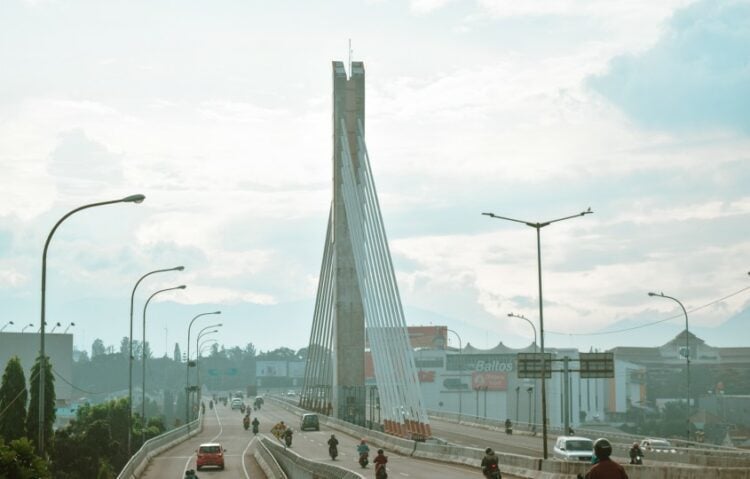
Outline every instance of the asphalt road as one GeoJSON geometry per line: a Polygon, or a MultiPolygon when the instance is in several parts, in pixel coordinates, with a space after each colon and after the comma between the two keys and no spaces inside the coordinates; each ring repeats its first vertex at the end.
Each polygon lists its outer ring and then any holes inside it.
{"type": "MultiPolygon", "coordinates": [[[[339,440],[339,455],[335,464],[346,469],[359,473],[366,477],[374,477],[374,470],[372,464],[363,470],[357,464],[356,446],[361,438],[352,437],[334,430],[327,430],[323,425],[320,431],[307,431],[303,432],[299,430],[300,417],[267,401],[260,412],[261,432],[267,433],[268,437],[273,437],[269,432],[270,428],[277,422],[282,420],[293,428],[294,434],[292,448],[296,453],[313,460],[323,462],[333,462],[328,454],[327,440],[333,432],[339,440]]],[[[389,457],[388,468],[389,479],[404,478],[464,478],[483,479],[479,465],[472,467],[419,459],[400,455],[386,449],[385,454],[389,457]]],[[[374,458],[377,448],[372,446],[370,460],[374,458]]],[[[512,476],[505,475],[502,477],[511,479],[512,476]]]]}
{"type": "Polygon", "coordinates": [[[200,479],[215,477],[225,479],[231,479],[267,478],[251,455],[246,454],[251,442],[254,438],[252,434],[244,430],[242,426],[242,416],[237,409],[233,411],[221,405],[213,410],[206,408],[203,429],[201,433],[154,458],[149,465],[141,478],[155,479],[184,479],[184,473],[186,469],[195,469],[196,450],[201,443],[208,442],[220,442],[226,450],[225,457],[225,470],[222,471],[214,468],[207,468],[197,473],[200,479]]]}

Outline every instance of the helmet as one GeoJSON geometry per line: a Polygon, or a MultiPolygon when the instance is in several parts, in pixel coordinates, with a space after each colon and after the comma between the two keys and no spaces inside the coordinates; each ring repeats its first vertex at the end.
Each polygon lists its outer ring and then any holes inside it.
{"type": "Polygon", "coordinates": [[[609,458],[612,452],[612,446],[610,442],[605,438],[598,438],[594,443],[594,452],[597,458],[601,459],[605,458],[609,458]]]}
{"type": "Polygon", "coordinates": [[[639,447],[638,443],[636,442],[634,442],[633,445],[633,447],[639,447]]]}
{"type": "Polygon", "coordinates": [[[382,449],[378,449],[377,453],[381,455],[384,454],[384,450],[382,449]]]}
{"type": "Polygon", "coordinates": [[[363,438],[361,441],[361,444],[365,444],[366,442],[365,438],[364,440],[363,438]]]}
{"type": "Polygon", "coordinates": [[[494,453],[494,452],[491,447],[490,449],[489,446],[485,451],[486,454],[490,455],[494,453]]]}

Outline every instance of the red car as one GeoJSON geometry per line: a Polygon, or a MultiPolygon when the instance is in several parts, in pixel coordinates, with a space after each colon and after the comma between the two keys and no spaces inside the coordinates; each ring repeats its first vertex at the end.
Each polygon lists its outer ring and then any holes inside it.
{"type": "Polygon", "coordinates": [[[200,445],[197,451],[196,465],[196,469],[200,471],[204,466],[215,466],[222,470],[224,469],[224,448],[218,443],[205,443],[200,445]]]}

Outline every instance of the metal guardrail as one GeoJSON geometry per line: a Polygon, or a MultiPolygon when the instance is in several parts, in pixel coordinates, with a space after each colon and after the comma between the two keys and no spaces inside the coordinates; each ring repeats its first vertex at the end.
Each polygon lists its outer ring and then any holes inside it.
{"type": "Polygon", "coordinates": [[[199,412],[198,418],[192,422],[169,431],[146,441],[138,451],[131,457],[117,477],[117,479],[137,479],[139,475],[143,470],[145,466],[153,456],[170,447],[189,438],[192,435],[199,433],[202,429],[202,413],[199,412]]]}

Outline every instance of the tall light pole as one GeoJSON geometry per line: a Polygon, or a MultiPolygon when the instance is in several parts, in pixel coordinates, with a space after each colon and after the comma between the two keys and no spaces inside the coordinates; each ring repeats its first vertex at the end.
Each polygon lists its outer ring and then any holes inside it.
{"type": "Polygon", "coordinates": [[[30,323],[26,325],[22,328],[21,333],[23,333],[28,327],[32,327],[33,329],[34,325],[33,323],[30,323]]]}
{"type": "Polygon", "coordinates": [[[143,311],[142,332],[142,342],[141,346],[142,358],[142,402],[141,406],[142,412],[142,443],[145,442],[146,414],[145,413],[145,398],[146,376],[146,311],[149,303],[158,294],[168,291],[180,289],[185,289],[186,285],[180,285],[180,286],[162,289],[155,292],[148,298],[144,305],[143,311]]]}
{"type": "Polygon", "coordinates": [[[447,327],[447,331],[451,332],[457,336],[459,343],[459,382],[460,386],[459,391],[459,406],[458,421],[461,422],[462,408],[463,384],[463,370],[462,347],[462,342],[461,338],[456,331],[455,331],[447,327]]]}
{"type": "Polygon", "coordinates": [[[50,332],[50,334],[54,332],[56,328],[61,326],[61,323],[59,322],[57,322],[50,332]]]}
{"type": "Polygon", "coordinates": [[[196,406],[200,399],[200,389],[199,362],[198,360],[201,352],[199,344],[201,337],[211,334],[217,333],[219,329],[215,329],[210,331],[206,331],[207,329],[220,327],[223,325],[219,323],[207,326],[200,330],[197,336],[196,343],[196,385],[197,389],[195,398],[196,400],[196,406]]]}
{"type": "Polygon", "coordinates": [[[131,293],[129,331],[129,347],[128,370],[128,376],[129,380],[128,385],[128,441],[127,448],[129,457],[132,456],[132,415],[133,405],[132,406],[133,393],[133,320],[134,298],[136,290],[140,283],[147,277],[157,273],[173,271],[183,271],[185,266],[177,266],[177,267],[165,269],[158,269],[147,273],[140,277],[136,283],[131,293]]]}
{"type": "Polygon", "coordinates": [[[677,299],[671,296],[666,295],[661,292],[657,293],[653,292],[649,292],[648,294],[651,298],[655,296],[670,299],[676,302],[681,308],[685,317],[685,349],[686,371],[686,395],[687,401],[686,416],[686,434],[687,446],[689,446],[690,436],[690,358],[688,314],[683,304],[677,299]]]}
{"type": "Polygon", "coordinates": [[[75,326],[75,324],[74,322],[70,322],[63,332],[63,334],[67,334],[67,330],[68,331],[70,327],[75,326]]]}
{"type": "Polygon", "coordinates": [[[186,363],[186,390],[185,388],[186,400],[185,423],[189,425],[189,378],[190,356],[190,342],[191,329],[194,322],[199,318],[203,316],[210,315],[217,315],[221,314],[221,311],[211,312],[203,313],[199,314],[192,318],[190,322],[188,327],[186,363]]]}
{"type": "Polygon", "coordinates": [[[554,223],[583,216],[587,214],[593,214],[590,207],[587,210],[577,214],[542,222],[532,222],[506,217],[496,215],[493,213],[481,213],[490,217],[523,224],[536,229],[537,246],[538,274],[539,308],[539,327],[541,358],[541,364],[542,376],[541,380],[543,445],[543,458],[548,459],[547,428],[546,385],[546,379],[545,375],[546,369],[544,352],[545,354],[544,339],[543,315],[542,277],[541,266],[540,229],[554,223]]]}
{"type": "Polygon", "coordinates": [[[145,196],[141,194],[136,194],[121,199],[94,203],[81,206],[72,210],[59,219],[50,232],[46,240],[43,251],[42,264],[41,295],[40,362],[39,387],[39,406],[38,445],[37,449],[40,456],[44,457],[44,435],[45,409],[44,405],[45,393],[46,362],[45,341],[46,299],[46,271],[47,255],[50,242],[55,232],[62,222],[75,213],[85,209],[101,206],[119,203],[140,203],[144,201],[145,196]]]}
{"type": "Polygon", "coordinates": [[[0,332],[1,332],[9,325],[14,325],[14,322],[12,321],[8,321],[1,329],[0,327],[0,332]]]}

